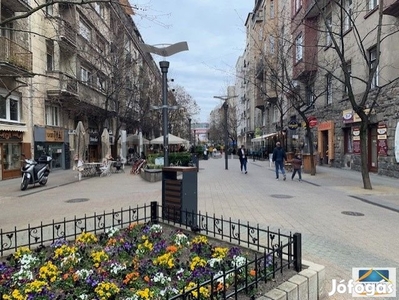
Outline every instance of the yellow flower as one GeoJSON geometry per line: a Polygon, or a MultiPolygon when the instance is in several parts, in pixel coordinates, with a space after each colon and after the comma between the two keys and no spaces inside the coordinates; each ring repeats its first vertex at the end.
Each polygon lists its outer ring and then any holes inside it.
{"type": "Polygon", "coordinates": [[[55,282],[59,273],[57,266],[56,266],[50,261],[48,262],[46,262],[39,270],[39,278],[45,280],[52,282],[55,282]]]}
{"type": "Polygon", "coordinates": [[[65,257],[76,253],[76,247],[73,246],[63,245],[62,246],[56,249],[55,248],[54,254],[54,258],[56,259],[61,257],[65,257]]]}
{"type": "Polygon", "coordinates": [[[109,282],[100,282],[95,289],[95,293],[99,296],[101,300],[106,300],[114,296],[120,292],[120,290],[116,284],[109,282]]]}
{"type": "Polygon", "coordinates": [[[153,260],[153,264],[155,265],[159,265],[170,269],[174,267],[174,259],[172,255],[172,253],[166,253],[162,255],[157,257],[157,258],[153,260]]]}
{"type": "Polygon", "coordinates": [[[193,282],[191,282],[186,286],[185,290],[189,290],[193,289],[191,292],[195,299],[199,299],[203,298],[208,299],[210,296],[210,292],[208,288],[202,286],[201,288],[200,286],[199,293],[200,294],[199,296],[196,287],[197,289],[197,284],[193,282]]]}
{"type": "Polygon", "coordinates": [[[34,281],[26,284],[24,292],[27,294],[30,293],[40,293],[44,288],[48,288],[48,284],[44,281],[36,280],[34,281]]]}
{"type": "Polygon", "coordinates": [[[226,256],[228,252],[228,248],[222,247],[215,247],[213,250],[212,257],[215,258],[224,259],[226,256]]]}
{"type": "Polygon", "coordinates": [[[26,254],[30,254],[31,252],[31,250],[27,247],[21,247],[19,248],[18,248],[16,252],[13,254],[14,258],[18,259],[22,257],[22,256],[26,254]]]}
{"type": "Polygon", "coordinates": [[[206,236],[200,235],[195,237],[194,237],[191,243],[194,244],[207,244],[208,242],[208,240],[206,236]]]}
{"type": "Polygon", "coordinates": [[[93,261],[95,267],[99,267],[100,263],[104,261],[107,261],[109,257],[108,256],[103,250],[99,251],[94,251],[91,253],[91,257],[93,261]]]}
{"type": "Polygon", "coordinates": [[[197,267],[206,266],[207,262],[207,261],[203,259],[198,256],[196,256],[191,260],[190,265],[190,270],[192,270],[192,271],[197,267]]]}
{"type": "Polygon", "coordinates": [[[84,232],[77,236],[76,241],[78,243],[87,244],[94,243],[98,241],[97,237],[92,233],[88,233],[84,232]]]}
{"type": "Polygon", "coordinates": [[[146,299],[144,300],[151,299],[152,299],[153,295],[153,292],[150,291],[149,288],[145,288],[144,290],[138,290],[136,293],[136,295],[140,297],[140,299],[146,299]]]}
{"type": "Polygon", "coordinates": [[[21,294],[21,293],[18,289],[14,289],[11,294],[12,295],[3,295],[3,300],[26,300],[28,297],[25,295],[21,294]]]}

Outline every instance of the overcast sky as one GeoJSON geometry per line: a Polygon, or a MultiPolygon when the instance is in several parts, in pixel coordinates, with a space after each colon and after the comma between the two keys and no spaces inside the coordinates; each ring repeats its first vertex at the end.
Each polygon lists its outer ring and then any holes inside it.
{"type": "MultiPolygon", "coordinates": [[[[174,83],[184,87],[188,94],[190,94],[201,108],[200,114],[194,117],[198,121],[207,122],[212,109],[222,104],[221,100],[214,99],[213,96],[226,96],[228,85],[234,85],[234,80],[235,65],[239,56],[243,54],[245,47],[245,21],[249,12],[253,9],[254,1],[245,0],[131,0],[132,4],[138,6],[134,20],[146,44],[154,45],[167,44],[172,44],[183,41],[187,41],[190,50],[181,52],[167,58],[170,63],[168,78],[174,79],[174,83]]],[[[164,58],[152,55],[157,63],[164,58]]]]}

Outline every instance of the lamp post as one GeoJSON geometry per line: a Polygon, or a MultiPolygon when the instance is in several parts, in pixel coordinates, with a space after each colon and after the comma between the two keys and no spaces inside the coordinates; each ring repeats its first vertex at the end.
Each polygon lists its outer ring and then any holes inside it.
{"type": "MultiPolygon", "coordinates": [[[[169,145],[168,136],[168,110],[169,108],[167,100],[167,76],[169,65],[168,61],[163,60],[159,62],[162,75],[162,102],[163,126],[163,137],[164,159],[164,166],[169,166],[169,162],[168,158],[169,154],[168,143],[169,145]]],[[[165,57],[170,56],[179,52],[188,50],[188,46],[187,42],[180,42],[161,48],[145,44],[140,45],[143,51],[148,52],[159,55],[165,57]]]]}
{"type": "Polygon", "coordinates": [[[228,115],[228,100],[234,98],[238,96],[214,96],[214,98],[219,99],[224,101],[223,105],[221,106],[224,108],[225,134],[225,169],[228,170],[228,155],[227,151],[228,143],[228,119],[227,121],[228,115]]]}
{"type": "Polygon", "coordinates": [[[188,118],[189,126],[189,142],[191,145],[191,123],[192,119],[190,118],[188,118]]]}

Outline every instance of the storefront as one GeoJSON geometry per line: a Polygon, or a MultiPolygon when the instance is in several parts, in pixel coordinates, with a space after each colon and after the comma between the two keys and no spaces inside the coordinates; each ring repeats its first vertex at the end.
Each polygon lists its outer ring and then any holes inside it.
{"type": "Polygon", "coordinates": [[[323,122],[318,125],[318,142],[317,140],[319,159],[320,159],[320,163],[325,164],[330,164],[334,161],[335,153],[334,140],[335,128],[334,121],[329,121],[323,122]]]}
{"type": "Polygon", "coordinates": [[[35,144],[34,145],[34,157],[37,158],[44,154],[52,157],[51,169],[70,169],[70,161],[69,140],[68,131],[63,128],[48,128],[35,126],[34,129],[35,144]]]}
{"type": "Polygon", "coordinates": [[[21,175],[21,161],[23,132],[15,131],[10,131],[0,130],[0,154],[1,162],[0,167],[1,173],[0,171],[1,180],[20,177],[21,175]]]}

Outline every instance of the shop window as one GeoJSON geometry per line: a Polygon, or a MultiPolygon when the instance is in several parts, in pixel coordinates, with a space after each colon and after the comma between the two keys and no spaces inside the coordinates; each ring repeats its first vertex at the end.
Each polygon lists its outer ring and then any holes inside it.
{"type": "Polygon", "coordinates": [[[20,169],[21,167],[21,145],[18,143],[5,143],[7,144],[3,144],[3,169],[6,170],[11,170],[20,169]]]}
{"type": "Polygon", "coordinates": [[[59,107],[55,106],[46,106],[46,125],[55,126],[61,126],[60,121],[60,116],[59,107]]]}
{"type": "Polygon", "coordinates": [[[344,130],[344,154],[352,154],[353,152],[353,141],[351,128],[347,128],[345,129],[344,130]]]}
{"type": "Polygon", "coordinates": [[[20,106],[19,99],[17,99],[13,96],[9,96],[7,99],[3,97],[5,96],[0,95],[0,119],[11,121],[19,122],[20,120],[20,106]]]}

